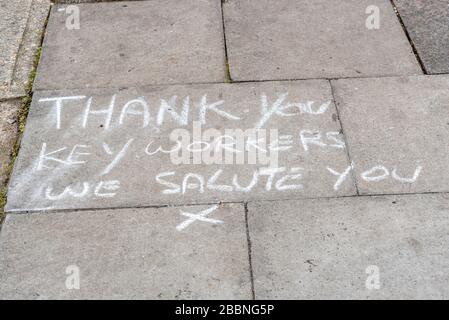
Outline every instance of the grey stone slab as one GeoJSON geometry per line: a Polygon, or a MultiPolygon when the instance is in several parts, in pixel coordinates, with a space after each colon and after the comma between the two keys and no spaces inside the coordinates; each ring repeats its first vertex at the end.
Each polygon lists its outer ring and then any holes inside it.
{"type": "Polygon", "coordinates": [[[68,212],[62,213],[22,215],[7,215],[0,237],[0,296],[4,299],[251,299],[251,287],[244,212],[243,206],[238,204],[221,205],[206,218],[222,221],[220,225],[196,220],[180,232],[176,228],[187,219],[181,212],[196,214],[210,207],[196,207],[137,209],[133,210],[68,212]],[[76,284],[75,277],[79,273],[79,289],[70,289],[76,284]]]}
{"type": "Polygon", "coordinates": [[[335,96],[348,146],[350,156],[355,164],[354,169],[356,180],[360,193],[365,194],[436,192],[449,191],[449,172],[447,168],[449,161],[449,145],[446,140],[449,133],[449,113],[447,102],[449,98],[449,76],[417,76],[397,78],[337,80],[333,83],[335,96]]]}
{"type": "Polygon", "coordinates": [[[427,72],[431,74],[449,73],[449,13],[449,0],[416,0],[412,1],[404,0],[393,0],[396,6],[411,39],[422,61],[427,72]]]}
{"type": "Polygon", "coordinates": [[[356,77],[418,74],[422,73],[390,2],[386,0],[283,0],[277,1],[275,6],[271,0],[251,1],[229,0],[224,2],[224,14],[227,45],[231,76],[232,80],[267,80],[356,77]],[[379,8],[381,21],[379,29],[370,30],[366,28],[366,8],[373,5],[379,8]]]}
{"type": "Polygon", "coordinates": [[[448,229],[449,225],[449,195],[408,195],[383,197],[353,197],[333,199],[313,199],[297,201],[250,203],[248,218],[256,299],[447,299],[449,295],[449,255],[446,249],[449,243],[448,229]]]}
{"type": "Polygon", "coordinates": [[[11,0],[0,3],[0,99],[4,99],[18,97],[26,95],[26,87],[30,73],[33,67],[35,53],[40,44],[45,22],[50,6],[50,0],[11,0]]]}
{"type": "Polygon", "coordinates": [[[226,77],[223,37],[221,18],[221,10],[219,1],[204,0],[198,1],[157,0],[148,1],[97,3],[79,4],[80,22],[79,29],[68,29],[65,22],[70,16],[66,11],[67,5],[54,6],[51,13],[41,59],[35,83],[35,89],[56,89],[124,87],[158,84],[213,82],[224,82],[226,77]]]}
{"type": "Polygon", "coordinates": [[[7,86],[10,82],[13,74],[16,57],[26,26],[28,15],[32,0],[26,0],[24,1],[18,0],[2,2],[0,6],[0,15],[2,23],[0,31],[2,36],[1,38],[0,63],[1,68],[0,79],[1,86],[7,86]]]}
{"type": "MultiPolygon", "coordinates": [[[[328,80],[312,80],[295,82],[277,82],[151,87],[136,89],[51,91],[35,92],[26,130],[9,188],[7,211],[20,211],[47,209],[133,207],[145,205],[184,204],[195,204],[225,201],[242,201],[250,199],[281,199],[356,194],[351,175],[344,176],[336,186],[339,177],[326,167],[342,173],[350,166],[328,80]],[[189,148],[199,149],[198,141],[202,141],[203,155],[217,155],[217,162],[212,163],[203,158],[194,163],[195,152],[185,152],[187,162],[177,163],[179,137],[170,135],[181,128],[188,136],[187,144],[197,142],[189,148]],[[242,145],[237,145],[238,137],[227,130],[256,128],[262,119],[266,120],[261,127],[258,139],[244,136],[242,145]],[[184,105],[190,106],[185,123],[177,122],[168,110],[160,114],[163,99],[171,106],[166,108],[180,115],[184,105]],[[216,110],[208,108],[204,114],[204,123],[200,137],[194,136],[193,124],[201,120],[202,105],[213,106],[216,110]],[[47,99],[67,96],[82,98],[62,101],[59,128],[56,103],[47,99]],[[86,113],[90,105],[90,112],[109,109],[114,96],[113,110],[109,123],[105,114],[86,113]],[[226,163],[223,144],[228,144],[231,161],[226,163]],[[148,113],[146,118],[143,104],[135,99],[140,99],[147,105],[148,113]],[[252,163],[249,158],[257,152],[258,159],[252,163]],[[203,135],[209,129],[217,129],[209,136],[203,135]],[[272,162],[264,162],[263,156],[272,157],[272,162]],[[265,96],[269,112],[263,111],[265,96]],[[275,170],[271,177],[266,168],[270,167],[275,170]],[[237,154],[244,155],[243,161],[238,161],[237,154]],[[157,151],[160,146],[165,152],[157,151]]],[[[181,150],[188,151],[188,145],[181,150]]]]}
{"type": "Polygon", "coordinates": [[[10,159],[12,151],[16,141],[18,132],[18,118],[21,105],[21,101],[16,99],[17,100],[11,100],[0,102],[0,187],[2,189],[7,177],[7,169],[10,163],[10,159]]]}

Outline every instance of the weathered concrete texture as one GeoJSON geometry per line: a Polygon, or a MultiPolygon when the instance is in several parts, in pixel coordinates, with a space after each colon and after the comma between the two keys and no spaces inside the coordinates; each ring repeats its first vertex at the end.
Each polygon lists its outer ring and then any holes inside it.
{"type": "Polygon", "coordinates": [[[11,153],[15,144],[18,131],[18,117],[20,109],[21,104],[21,100],[7,100],[9,101],[0,102],[0,188],[2,188],[7,178],[6,171],[9,165],[11,153]]]}
{"type": "Polygon", "coordinates": [[[335,96],[348,146],[350,157],[354,161],[357,185],[362,194],[430,192],[449,192],[449,145],[446,140],[449,133],[449,113],[448,107],[449,95],[449,76],[415,76],[417,77],[397,78],[337,80],[333,82],[335,96]],[[373,166],[378,168],[368,172],[373,166]]]}
{"type": "Polygon", "coordinates": [[[359,197],[278,202],[264,202],[249,204],[249,223],[254,281],[256,299],[447,299],[449,295],[449,256],[447,249],[449,242],[449,216],[449,195],[414,195],[382,197],[359,197]],[[368,279],[369,285],[376,285],[376,270],[378,270],[380,289],[370,289],[365,286],[368,279]]]}
{"type": "Polygon", "coordinates": [[[50,5],[50,0],[11,0],[9,1],[3,1],[0,5],[0,99],[12,98],[26,95],[26,85],[28,81],[30,73],[33,67],[35,53],[40,43],[43,30],[50,5]]]}
{"type": "Polygon", "coordinates": [[[101,3],[88,3],[78,5],[80,16],[80,30],[66,28],[66,21],[70,16],[66,11],[67,6],[53,6],[44,43],[43,53],[35,83],[35,89],[51,89],[121,87],[128,87],[138,85],[210,82],[223,82],[226,77],[220,5],[219,1],[203,0],[178,1],[174,0],[101,3]]]}
{"type": "Polygon", "coordinates": [[[0,3],[0,15],[2,23],[1,26],[1,36],[0,64],[1,68],[0,77],[0,82],[2,86],[10,85],[9,84],[13,75],[14,67],[17,55],[24,31],[26,27],[28,14],[29,12],[32,0],[14,0],[0,3]]]}
{"type": "Polygon", "coordinates": [[[45,92],[35,92],[22,145],[10,185],[7,210],[14,211],[40,210],[49,207],[53,209],[130,207],[145,205],[184,204],[196,204],[223,201],[240,201],[258,199],[294,199],[304,197],[350,195],[355,194],[355,187],[350,175],[341,180],[337,188],[333,189],[338,179],[327,167],[342,173],[349,165],[341,130],[328,81],[314,80],[310,81],[152,87],[114,91],[110,89],[45,92]],[[228,148],[244,155],[244,162],[237,163],[236,158],[229,164],[222,162],[212,164],[201,161],[195,165],[192,158],[195,152],[187,153],[188,164],[177,164],[173,156],[181,153],[176,151],[178,136],[170,137],[174,129],[185,129],[189,143],[203,141],[209,145],[190,145],[191,149],[205,148],[204,154],[224,154],[223,144],[227,144],[228,148]],[[267,129],[266,134],[260,133],[259,139],[245,137],[243,147],[235,144],[241,138],[222,139],[228,134],[227,129],[247,129],[256,127],[265,118],[261,128],[267,129]],[[271,165],[260,161],[262,155],[274,155],[272,150],[279,149],[278,163],[271,163],[278,171],[271,176],[263,169],[271,165]],[[202,131],[214,129],[218,132],[208,136],[193,137],[192,123],[202,120],[201,110],[205,110],[202,131]],[[57,129],[57,106],[49,98],[63,96],[82,97],[61,102],[60,129],[57,129]],[[116,93],[110,120],[106,113],[85,115],[90,100],[90,111],[107,110],[116,93]],[[177,112],[179,119],[186,102],[189,107],[185,123],[180,122],[169,112],[177,112]],[[257,151],[259,159],[252,165],[247,159],[257,151]],[[104,189],[106,181],[114,181],[114,191],[104,189]],[[167,111],[160,111],[161,99],[167,101],[167,111]],[[278,139],[269,136],[271,129],[278,129],[278,139]],[[215,110],[201,109],[201,105],[215,106],[215,110]],[[264,112],[263,96],[267,98],[265,107],[271,112],[264,112]],[[114,194],[109,196],[96,194],[96,190],[101,193],[114,194]],[[149,112],[145,116],[143,100],[149,112]],[[302,143],[301,132],[305,140],[313,143],[302,143]],[[73,192],[62,192],[69,186],[73,192]],[[157,151],[160,146],[167,152],[157,151]]]}
{"type": "Polygon", "coordinates": [[[283,0],[277,1],[275,6],[271,0],[249,1],[229,0],[224,3],[225,26],[227,45],[232,80],[271,80],[317,78],[361,77],[373,76],[421,74],[422,72],[403,31],[388,0],[283,0]],[[368,6],[376,5],[380,10],[381,21],[380,30],[367,30],[365,23],[368,16],[365,12],[368,6]]]}
{"type": "Polygon", "coordinates": [[[412,1],[406,0],[393,0],[396,6],[412,41],[414,44],[427,72],[431,74],[445,73],[449,73],[449,13],[449,0],[416,0],[412,1]]]}
{"type": "Polygon", "coordinates": [[[196,220],[181,232],[175,228],[188,218],[181,215],[180,211],[196,213],[209,207],[192,207],[86,212],[73,212],[31,215],[7,215],[0,237],[0,297],[7,299],[251,299],[251,287],[244,213],[243,205],[223,205],[206,217],[224,222],[216,225],[196,220]],[[80,289],[68,290],[65,283],[76,275],[73,266],[79,267],[80,289]]]}

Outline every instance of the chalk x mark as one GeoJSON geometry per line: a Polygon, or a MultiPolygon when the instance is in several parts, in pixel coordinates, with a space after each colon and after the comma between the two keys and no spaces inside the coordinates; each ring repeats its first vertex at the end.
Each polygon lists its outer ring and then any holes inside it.
{"type": "Polygon", "coordinates": [[[208,209],[201,211],[197,214],[180,211],[180,214],[186,217],[188,217],[188,219],[183,222],[176,227],[177,230],[180,231],[184,230],[186,228],[191,224],[196,221],[199,221],[211,223],[216,225],[217,224],[221,224],[224,222],[223,221],[215,219],[207,218],[206,217],[218,208],[218,204],[208,209]]]}

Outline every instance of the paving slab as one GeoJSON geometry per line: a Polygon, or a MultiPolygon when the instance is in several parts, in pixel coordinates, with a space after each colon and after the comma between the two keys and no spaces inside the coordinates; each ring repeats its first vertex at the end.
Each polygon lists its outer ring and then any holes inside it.
{"type": "Polygon", "coordinates": [[[297,201],[249,203],[248,221],[250,234],[255,293],[256,299],[447,299],[449,295],[449,277],[447,272],[449,265],[449,255],[446,249],[449,243],[449,195],[415,195],[368,197],[353,197],[333,199],[313,199],[297,201]]]}
{"type": "Polygon", "coordinates": [[[34,89],[50,89],[124,87],[158,84],[214,82],[224,82],[226,78],[225,58],[220,2],[208,0],[190,0],[186,1],[168,0],[119,2],[101,3],[87,3],[78,5],[80,21],[79,29],[66,27],[66,20],[72,26],[72,11],[67,11],[68,5],[55,5],[51,12],[34,89]]]}
{"type": "Polygon", "coordinates": [[[445,142],[449,133],[449,121],[448,102],[449,96],[449,76],[417,76],[413,77],[373,79],[353,79],[333,81],[335,97],[347,143],[350,157],[354,162],[354,172],[360,194],[410,193],[419,192],[449,192],[449,174],[447,167],[449,160],[449,144],[445,142]]]}
{"type": "Polygon", "coordinates": [[[2,188],[7,178],[7,169],[10,163],[11,154],[16,141],[17,136],[18,132],[18,118],[21,105],[20,98],[15,100],[11,100],[0,102],[0,188],[2,188]]]}
{"type": "Polygon", "coordinates": [[[257,199],[282,199],[324,196],[352,195],[356,193],[352,177],[349,173],[349,162],[329,82],[324,80],[293,82],[267,82],[259,83],[167,86],[113,90],[109,89],[36,92],[33,98],[26,129],[9,188],[7,211],[20,211],[83,208],[109,208],[172,204],[196,204],[225,201],[241,201],[257,199]],[[242,136],[229,130],[248,130],[259,127],[258,136],[242,136]]]}
{"type": "Polygon", "coordinates": [[[232,80],[267,80],[356,77],[421,74],[422,72],[389,0],[279,0],[274,7],[271,0],[252,1],[228,0],[224,3],[224,12],[227,47],[232,80]],[[365,13],[368,7],[375,5],[380,10],[380,29],[368,29],[365,24],[369,15],[365,13]]]}
{"type": "Polygon", "coordinates": [[[40,44],[42,34],[50,5],[50,0],[12,0],[8,1],[3,1],[0,6],[0,99],[4,99],[18,97],[26,95],[26,85],[28,81],[30,73],[33,67],[35,53],[40,44]]]}
{"type": "Polygon", "coordinates": [[[0,296],[4,299],[251,299],[251,287],[244,212],[243,206],[238,204],[220,206],[206,217],[223,222],[219,224],[196,220],[180,231],[176,227],[189,219],[180,212],[196,214],[211,207],[197,207],[138,209],[107,211],[93,211],[22,215],[7,215],[0,237],[0,296]]]}
{"type": "Polygon", "coordinates": [[[1,28],[2,39],[0,43],[1,47],[0,66],[1,66],[0,81],[1,85],[4,86],[8,85],[11,81],[13,74],[17,53],[26,27],[28,15],[32,1],[33,0],[27,0],[23,1],[17,0],[3,2],[0,6],[0,13],[2,23],[1,28]]]}
{"type": "Polygon", "coordinates": [[[449,32],[449,0],[416,0],[412,1],[404,0],[393,0],[396,6],[403,22],[425,68],[428,73],[432,74],[449,73],[449,32]]]}

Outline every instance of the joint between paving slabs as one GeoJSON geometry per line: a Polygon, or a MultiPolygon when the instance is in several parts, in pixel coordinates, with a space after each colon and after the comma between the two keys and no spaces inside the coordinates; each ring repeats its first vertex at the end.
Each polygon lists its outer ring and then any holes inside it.
{"type": "Polygon", "coordinates": [[[106,3],[113,2],[111,3],[118,2],[134,2],[143,1],[141,0],[53,0],[51,1],[55,4],[59,4],[63,5],[67,4],[74,4],[93,3],[106,3]]]}
{"type": "Polygon", "coordinates": [[[406,36],[419,65],[420,65],[423,74],[428,75],[429,73],[426,68],[424,64],[412,39],[407,29],[401,16],[399,11],[394,2],[394,0],[390,0],[390,2],[396,15],[401,26],[406,36]]]}
{"type": "Polygon", "coordinates": [[[194,207],[197,206],[206,206],[232,204],[243,204],[243,201],[210,201],[208,202],[196,202],[176,204],[167,204],[145,205],[126,206],[106,207],[66,208],[38,208],[16,209],[6,212],[9,215],[13,215],[40,214],[63,213],[70,212],[101,211],[128,210],[126,209],[149,209],[172,208],[194,207]]]}
{"type": "Polygon", "coordinates": [[[224,9],[223,7],[227,0],[221,0],[220,9],[221,9],[222,25],[223,38],[224,48],[225,68],[226,78],[225,82],[228,83],[232,83],[233,81],[231,77],[230,70],[230,66],[229,62],[227,46],[226,33],[225,26],[224,9]]]}
{"type": "Polygon", "coordinates": [[[248,217],[249,210],[248,209],[248,202],[244,202],[243,204],[244,208],[245,222],[246,233],[247,241],[248,256],[249,266],[250,279],[251,283],[251,289],[252,299],[255,300],[255,296],[254,277],[252,261],[252,248],[250,235],[248,217]]]}
{"type": "MultiPolygon", "coordinates": [[[[321,77],[299,78],[284,78],[262,79],[240,80],[232,80],[232,84],[247,83],[254,83],[277,82],[285,82],[306,81],[314,81],[319,80],[323,81],[326,80],[328,81],[360,79],[381,79],[386,78],[413,77],[428,76],[432,74],[411,74],[407,75],[399,74],[395,74],[393,75],[372,75],[352,76],[330,77],[321,77]]],[[[214,84],[210,82],[208,83],[194,83],[197,84],[214,84]]],[[[218,82],[219,84],[223,82],[218,82]]],[[[214,83],[217,84],[217,82],[214,83]]]]}
{"type": "MultiPolygon", "coordinates": [[[[342,121],[338,107],[338,103],[336,99],[333,85],[331,80],[329,80],[328,79],[331,90],[332,98],[334,102],[335,107],[337,114],[337,118],[339,122],[341,130],[341,134],[342,134],[344,140],[346,153],[348,161],[350,166],[353,167],[352,157],[351,156],[348,142],[346,136],[346,135],[342,121]]],[[[360,194],[355,173],[353,168],[350,170],[351,174],[352,180],[356,190],[356,195],[359,196],[360,194]]]]}
{"type": "Polygon", "coordinates": [[[406,197],[406,196],[429,195],[441,195],[449,197],[449,191],[428,191],[426,192],[404,193],[378,193],[354,195],[327,196],[309,197],[301,197],[266,199],[259,199],[240,201],[226,201],[204,202],[196,202],[177,204],[144,205],[116,207],[68,208],[39,208],[17,209],[6,212],[7,216],[8,215],[45,214],[58,213],[95,211],[108,211],[134,209],[147,209],[170,208],[178,208],[187,207],[219,205],[238,204],[262,202],[302,201],[315,200],[322,200],[356,198],[392,196],[401,196],[406,197]]]}
{"type": "MultiPolygon", "coordinates": [[[[230,82],[217,81],[195,82],[175,82],[171,83],[149,84],[145,84],[137,86],[112,86],[106,87],[98,86],[89,88],[89,90],[114,90],[121,91],[133,88],[155,88],[162,87],[183,86],[206,85],[218,85],[230,83],[234,84],[255,83],[278,82],[314,81],[318,80],[325,81],[332,81],[350,79],[368,79],[391,78],[395,78],[432,76],[429,74],[424,74],[402,75],[386,75],[366,76],[329,78],[302,78],[280,79],[271,79],[259,80],[255,79],[249,80],[230,80],[230,82]]],[[[87,90],[83,87],[66,87],[63,89],[57,89],[53,88],[32,90],[34,92],[39,92],[71,90],[87,90]]],[[[21,97],[13,97],[17,99],[21,97]]],[[[2,99],[1,101],[9,99],[2,99]]],[[[140,0],[133,0],[138,1],[140,0]]]]}

